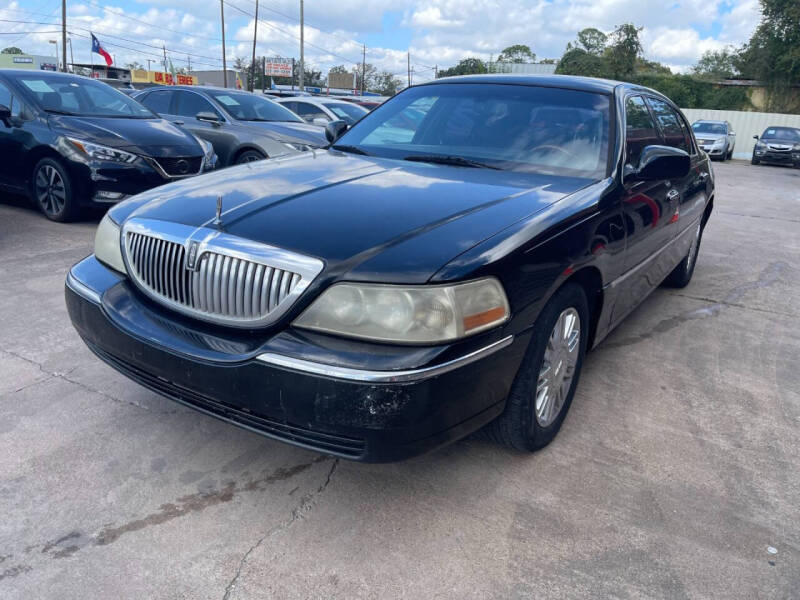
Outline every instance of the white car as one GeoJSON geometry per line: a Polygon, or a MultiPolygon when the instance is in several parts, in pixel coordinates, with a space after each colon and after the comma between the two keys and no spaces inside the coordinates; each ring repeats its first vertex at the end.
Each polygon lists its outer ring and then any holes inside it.
{"type": "Polygon", "coordinates": [[[274,101],[283,105],[309,123],[322,126],[334,120],[343,120],[349,127],[369,113],[367,109],[358,105],[345,101],[327,97],[311,97],[304,96],[296,97],[279,98],[274,101]]]}

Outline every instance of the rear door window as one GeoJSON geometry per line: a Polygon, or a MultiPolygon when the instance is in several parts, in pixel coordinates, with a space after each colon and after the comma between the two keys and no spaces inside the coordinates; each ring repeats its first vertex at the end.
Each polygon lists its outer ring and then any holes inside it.
{"type": "Polygon", "coordinates": [[[173,96],[173,92],[169,91],[155,91],[146,95],[140,102],[151,110],[157,114],[170,114],[171,110],[171,103],[173,96]]]}

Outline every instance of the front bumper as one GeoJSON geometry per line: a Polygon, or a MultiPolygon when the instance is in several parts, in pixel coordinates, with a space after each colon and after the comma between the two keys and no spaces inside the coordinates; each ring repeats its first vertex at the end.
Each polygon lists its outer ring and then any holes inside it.
{"type": "Polygon", "coordinates": [[[71,269],[66,286],[66,301],[72,323],[92,351],[119,372],[166,397],[216,417],[278,440],[349,459],[370,462],[401,460],[446,445],[482,427],[502,412],[504,403],[527,346],[528,335],[503,337],[500,331],[442,348],[396,348],[333,339],[327,347],[321,336],[310,336],[286,330],[264,334],[256,332],[233,332],[188,321],[139,296],[127,281],[91,256],[71,269]]]}
{"type": "Polygon", "coordinates": [[[701,145],[701,149],[707,153],[708,155],[713,157],[722,156],[728,152],[725,146],[701,145]]]}
{"type": "Polygon", "coordinates": [[[790,165],[800,165],[800,152],[790,151],[775,151],[767,150],[761,151],[755,150],[754,155],[758,160],[775,164],[790,165]]]}

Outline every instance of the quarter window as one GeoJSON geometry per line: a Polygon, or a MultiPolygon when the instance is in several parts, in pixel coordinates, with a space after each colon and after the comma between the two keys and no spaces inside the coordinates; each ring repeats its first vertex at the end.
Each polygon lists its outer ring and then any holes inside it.
{"type": "Polygon", "coordinates": [[[627,99],[626,104],[626,163],[634,166],[638,166],[642,151],[645,146],[660,144],[661,142],[656,126],[648,109],[642,97],[638,96],[632,96],[627,99]]]}
{"type": "Polygon", "coordinates": [[[311,122],[316,118],[322,118],[330,122],[330,118],[318,107],[312,104],[304,102],[297,102],[296,105],[295,112],[307,122],[311,122]]]}

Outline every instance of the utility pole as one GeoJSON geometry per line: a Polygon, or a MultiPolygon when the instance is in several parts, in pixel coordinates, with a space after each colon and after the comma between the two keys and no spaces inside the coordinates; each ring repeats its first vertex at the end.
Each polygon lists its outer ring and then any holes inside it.
{"type": "Polygon", "coordinates": [[[164,72],[168,72],[167,63],[167,57],[166,52],[165,45],[162,45],[163,54],[163,58],[164,72]]]}
{"type": "Polygon", "coordinates": [[[261,67],[262,75],[262,94],[265,93],[266,89],[266,57],[262,55],[262,63],[261,67]]]}
{"type": "Polygon", "coordinates": [[[224,0],[220,0],[221,19],[222,41],[222,51],[223,73],[223,87],[227,88],[227,78],[226,55],[225,34],[224,11],[224,0]]]}
{"type": "Polygon", "coordinates": [[[153,62],[153,59],[146,59],[148,64],[147,70],[149,71],[151,70],[150,63],[153,62]]]}
{"type": "Polygon", "coordinates": [[[364,96],[365,88],[365,65],[366,47],[364,43],[362,51],[363,52],[362,57],[362,67],[361,90],[361,96],[364,96]]]}
{"type": "Polygon", "coordinates": [[[256,56],[257,25],[258,21],[258,14],[259,4],[258,0],[256,0],[255,8],[254,29],[253,45],[252,50],[251,73],[251,80],[250,91],[253,92],[255,88],[255,82],[256,64],[255,60],[256,56]]]}
{"type": "Polygon", "coordinates": [[[438,65],[435,65],[434,68],[434,78],[437,79],[438,77],[438,65]]]}
{"type": "Polygon", "coordinates": [[[410,87],[412,83],[411,76],[410,54],[410,52],[408,52],[407,56],[407,60],[408,80],[408,86],[410,87]]]}
{"type": "Polygon", "coordinates": [[[67,50],[66,46],[67,42],[66,15],[66,0],[62,0],[62,48],[63,68],[63,72],[68,72],[67,65],[67,50]]]}
{"type": "Polygon", "coordinates": [[[300,52],[299,75],[299,87],[300,91],[304,91],[304,0],[300,0],[300,52]]]}
{"type": "Polygon", "coordinates": [[[190,74],[192,70],[191,63],[191,56],[187,54],[187,70],[190,74]]]}
{"type": "Polygon", "coordinates": [[[69,45],[70,49],[70,63],[73,67],[73,71],[74,69],[74,59],[73,48],[71,38],[68,38],[69,45]]]}

